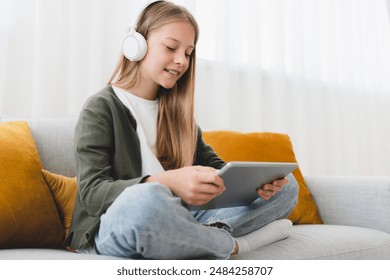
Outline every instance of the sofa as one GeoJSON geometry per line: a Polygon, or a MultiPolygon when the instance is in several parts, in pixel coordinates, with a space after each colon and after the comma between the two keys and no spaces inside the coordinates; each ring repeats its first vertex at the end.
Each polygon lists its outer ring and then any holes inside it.
{"type": "MultiPolygon", "coordinates": [[[[77,188],[73,150],[73,134],[77,118],[30,119],[24,120],[4,116],[0,117],[0,250],[0,260],[29,260],[116,259],[120,258],[107,256],[73,253],[63,247],[61,242],[65,237],[70,220],[73,199],[77,188]],[[58,182],[62,182],[62,189],[58,187],[58,182]],[[42,202],[45,197],[47,202],[42,202]]],[[[298,206],[289,217],[294,223],[291,232],[287,238],[250,252],[232,257],[230,259],[310,260],[329,259],[367,260],[382,259],[390,259],[390,176],[304,176],[299,169],[294,174],[300,184],[298,206]]],[[[287,135],[274,133],[241,133],[229,131],[205,131],[204,140],[211,145],[224,160],[273,161],[297,161],[294,154],[291,141],[287,135]]]]}

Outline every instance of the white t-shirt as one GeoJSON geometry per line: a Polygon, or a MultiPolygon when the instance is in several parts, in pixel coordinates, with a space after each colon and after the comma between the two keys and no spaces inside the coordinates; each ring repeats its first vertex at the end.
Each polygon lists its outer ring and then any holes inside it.
{"type": "Polygon", "coordinates": [[[113,86],[114,92],[124,105],[130,110],[137,122],[137,132],[140,142],[142,162],[142,176],[149,175],[154,175],[165,171],[156,156],[157,121],[158,115],[158,100],[149,100],[141,98],[126,91],[120,88],[113,86]]]}

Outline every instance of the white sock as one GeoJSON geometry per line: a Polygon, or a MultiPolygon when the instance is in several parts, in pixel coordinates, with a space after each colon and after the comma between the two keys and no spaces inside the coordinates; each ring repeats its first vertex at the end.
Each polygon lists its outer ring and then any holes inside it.
{"type": "Polygon", "coordinates": [[[243,253],[251,251],[264,246],[280,240],[284,239],[288,236],[290,231],[292,227],[292,222],[287,219],[282,219],[280,220],[276,220],[268,224],[263,227],[243,236],[235,238],[238,245],[239,249],[238,253],[243,253]]]}

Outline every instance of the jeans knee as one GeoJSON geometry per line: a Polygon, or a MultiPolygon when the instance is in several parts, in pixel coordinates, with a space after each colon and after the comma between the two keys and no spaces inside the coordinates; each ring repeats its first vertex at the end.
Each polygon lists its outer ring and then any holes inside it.
{"type": "Polygon", "coordinates": [[[98,251],[104,254],[130,257],[142,254],[144,248],[141,244],[149,244],[151,240],[160,235],[164,228],[172,228],[172,226],[167,225],[174,214],[176,204],[182,207],[180,199],[174,196],[168,187],[157,183],[144,183],[126,188],[117,198],[108,209],[106,213],[102,215],[100,228],[95,240],[98,251]]]}
{"type": "Polygon", "coordinates": [[[109,208],[106,214],[110,220],[118,220],[118,223],[122,225],[127,225],[131,227],[136,227],[140,225],[145,225],[145,221],[149,221],[163,214],[161,210],[170,207],[166,207],[174,198],[173,194],[166,186],[156,183],[145,183],[132,186],[127,188],[120,194],[109,208]]]}

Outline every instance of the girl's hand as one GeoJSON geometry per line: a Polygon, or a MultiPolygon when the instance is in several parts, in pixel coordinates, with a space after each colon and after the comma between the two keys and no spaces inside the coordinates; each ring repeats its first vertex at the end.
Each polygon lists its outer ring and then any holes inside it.
{"type": "Polygon", "coordinates": [[[146,179],[146,182],[158,182],[170,188],[173,193],[181,198],[185,202],[190,205],[203,205],[222,193],[225,189],[224,182],[217,174],[217,172],[214,168],[202,166],[191,166],[173,170],[170,170],[160,174],[151,176],[146,179]]]}
{"type": "Polygon", "coordinates": [[[277,193],[281,191],[283,186],[287,184],[289,182],[287,178],[282,178],[284,179],[276,180],[270,184],[266,184],[261,187],[257,190],[258,195],[264,200],[268,200],[272,197],[277,193]]]}

